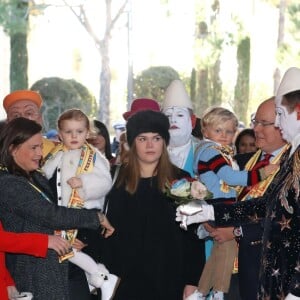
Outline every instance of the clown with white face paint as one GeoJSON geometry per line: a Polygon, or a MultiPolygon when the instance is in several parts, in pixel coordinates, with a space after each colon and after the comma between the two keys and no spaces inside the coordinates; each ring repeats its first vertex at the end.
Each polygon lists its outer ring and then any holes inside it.
{"type": "MultiPolygon", "coordinates": [[[[293,300],[300,299],[300,270],[299,266],[300,258],[300,175],[300,69],[294,67],[287,70],[282,79],[276,95],[276,111],[277,115],[275,125],[280,128],[283,136],[291,145],[290,149],[282,156],[279,172],[275,176],[269,187],[269,192],[262,197],[229,205],[203,205],[203,211],[192,216],[184,216],[187,224],[200,223],[208,220],[215,221],[216,226],[225,226],[249,223],[249,220],[264,220],[264,228],[262,240],[262,247],[261,266],[259,274],[259,287],[256,299],[276,299],[293,300]]],[[[177,207],[177,221],[182,221],[181,208],[177,207]]]]}
{"type": "MultiPolygon", "coordinates": [[[[193,114],[193,110],[192,103],[181,80],[173,80],[166,90],[164,99],[161,106],[162,112],[168,117],[170,125],[169,134],[170,132],[170,141],[168,147],[168,151],[171,162],[178,167],[190,173],[193,178],[195,174],[193,168],[195,150],[200,141],[192,136],[192,129],[195,124],[196,118],[193,114]]],[[[190,235],[188,248],[190,252],[185,254],[190,257],[198,257],[202,255],[205,250],[203,240],[199,240],[197,236],[193,232],[193,228],[191,228],[192,235],[190,235]]],[[[198,266],[194,275],[199,276],[196,282],[189,281],[184,290],[184,299],[193,293],[197,288],[198,279],[202,272],[203,266],[198,266]]],[[[199,226],[195,226],[196,229],[199,226]]]]}
{"type": "Polygon", "coordinates": [[[175,107],[171,107],[164,110],[164,114],[169,118],[170,126],[170,132],[171,140],[172,142],[170,143],[171,147],[178,147],[182,146],[186,144],[190,141],[191,137],[190,137],[192,129],[192,125],[190,112],[187,108],[175,107]]]}
{"type": "Polygon", "coordinates": [[[170,126],[170,143],[168,147],[168,150],[172,163],[188,172],[194,177],[193,167],[194,151],[199,141],[192,136],[192,130],[196,119],[193,111],[192,103],[181,80],[173,80],[166,91],[164,100],[162,104],[162,112],[169,118],[170,126]]]}
{"type": "Polygon", "coordinates": [[[275,126],[280,128],[282,135],[284,139],[292,144],[292,149],[290,155],[295,151],[297,147],[300,143],[300,105],[299,101],[300,95],[300,69],[296,68],[290,68],[286,73],[278,90],[276,98],[276,117],[275,126]]]}

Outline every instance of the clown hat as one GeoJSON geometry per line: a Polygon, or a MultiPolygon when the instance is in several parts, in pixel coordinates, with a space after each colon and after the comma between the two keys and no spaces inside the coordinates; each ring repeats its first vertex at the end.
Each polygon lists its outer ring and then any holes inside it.
{"type": "Polygon", "coordinates": [[[131,116],[139,111],[148,110],[156,111],[160,111],[160,108],[158,103],[156,100],[145,98],[138,98],[140,99],[135,99],[131,104],[131,106],[130,111],[128,111],[123,114],[123,118],[127,121],[130,116],[131,118],[131,116]]]}
{"type": "Polygon", "coordinates": [[[166,90],[164,99],[162,105],[162,109],[163,109],[176,106],[177,107],[188,108],[192,110],[193,110],[192,102],[191,101],[184,86],[184,85],[181,80],[173,80],[166,90]]]}
{"type": "Polygon", "coordinates": [[[10,106],[19,101],[23,101],[26,100],[34,102],[38,107],[39,108],[41,107],[43,102],[41,96],[38,92],[29,90],[18,90],[9,94],[4,98],[3,102],[3,106],[6,112],[9,108],[10,106]]]}
{"type": "Polygon", "coordinates": [[[293,68],[289,68],[285,73],[281,81],[277,91],[276,97],[282,97],[282,96],[294,91],[300,90],[300,69],[295,67],[291,67],[293,68]]]}

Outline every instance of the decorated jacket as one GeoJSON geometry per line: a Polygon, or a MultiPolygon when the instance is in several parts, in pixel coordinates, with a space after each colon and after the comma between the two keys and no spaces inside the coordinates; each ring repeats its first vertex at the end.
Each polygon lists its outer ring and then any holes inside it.
{"type": "Polygon", "coordinates": [[[257,299],[284,299],[290,293],[296,297],[300,297],[300,234],[300,175],[300,147],[298,146],[293,154],[289,157],[289,150],[284,154],[281,161],[280,171],[276,174],[272,182],[263,197],[246,201],[239,202],[232,205],[214,204],[215,221],[217,226],[237,226],[241,224],[263,222],[263,229],[261,266],[259,278],[259,287],[257,299]]]}
{"type": "Polygon", "coordinates": [[[209,191],[213,193],[213,198],[235,198],[237,193],[236,188],[240,186],[250,186],[262,180],[259,170],[251,171],[245,171],[247,170],[240,171],[237,164],[233,159],[234,152],[228,147],[223,147],[216,143],[210,140],[202,140],[196,151],[194,163],[194,167],[195,173],[199,175],[199,180],[205,184],[209,191]]]}
{"type": "Polygon", "coordinates": [[[84,151],[83,148],[72,150],[66,150],[59,146],[56,147],[60,147],[58,151],[54,149],[50,155],[46,158],[46,162],[42,168],[47,178],[51,178],[56,171],[58,204],[67,207],[73,190],[67,182],[71,177],[79,177],[82,181],[82,187],[77,189],[79,196],[84,202],[84,207],[88,209],[103,209],[105,196],[111,188],[112,182],[110,171],[110,166],[108,160],[99,151],[92,147],[93,152],[89,161],[90,165],[87,170],[78,172],[80,162],[84,151]]]}

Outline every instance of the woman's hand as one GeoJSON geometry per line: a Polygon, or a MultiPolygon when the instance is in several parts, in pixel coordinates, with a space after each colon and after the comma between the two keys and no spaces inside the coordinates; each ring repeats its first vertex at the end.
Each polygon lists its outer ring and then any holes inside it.
{"type": "Polygon", "coordinates": [[[15,286],[7,286],[8,298],[11,299],[12,299],[19,295],[19,293],[15,286]]]}
{"type": "Polygon", "coordinates": [[[110,223],[106,216],[102,213],[98,213],[98,215],[101,227],[103,228],[102,232],[102,236],[103,234],[105,238],[106,238],[110,236],[114,233],[115,229],[114,228],[110,223]]]}
{"type": "Polygon", "coordinates": [[[185,285],[183,293],[183,299],[185,299],[191,295],[197,290],[197,286],[189,285],[185,285]]]}
{"type": "Polygon", "coordinates": [[[57,235],[49,235],[48,238],[48,248],[51,249],[55,250],[60,256],[66,254],[70,252],[71,248],[71,246],[69,242],[63,238],[57,235]]]}

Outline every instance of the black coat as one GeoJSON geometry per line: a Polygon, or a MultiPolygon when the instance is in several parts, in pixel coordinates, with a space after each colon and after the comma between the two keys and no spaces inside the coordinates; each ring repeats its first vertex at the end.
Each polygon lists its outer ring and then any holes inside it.
{"type": "Polygon", "coordinates": [[[108,209],[107,216],[116,230],[114,235],[108,239],[105,248],[104,262],[111,272],[121,277],[121,282],[114,299],[131,300],[163,300],[168,299],[173,300],[182,299],[184,285],[188,283],[197,285],[204,263],[204,245],[203,241],[198,240],[195,234],[183,231],[175,221],[175,206],[173,200],[167,197],[156,188],[156,177],[140,179],[137,191],[134,195],[130,195],[123,187],[119,188],[114,187],[108,195],[108,209]]]}

